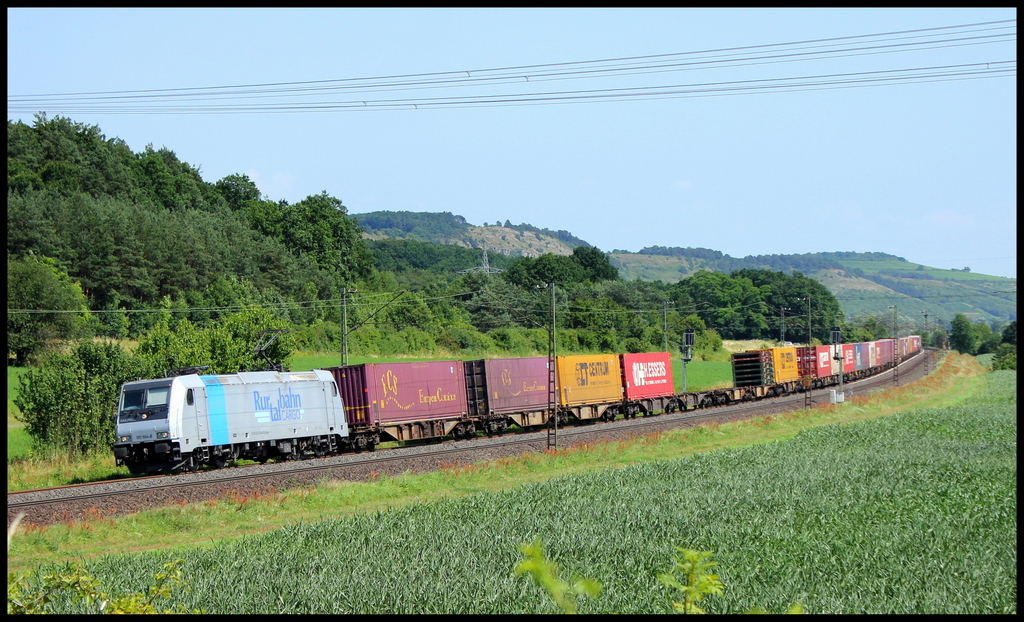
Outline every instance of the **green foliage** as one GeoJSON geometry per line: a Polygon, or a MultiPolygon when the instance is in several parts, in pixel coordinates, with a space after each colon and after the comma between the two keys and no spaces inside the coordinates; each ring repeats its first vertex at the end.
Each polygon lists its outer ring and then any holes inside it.
{"type": "Polygon", "coordinates": [[[8,259],[8,279],[7,290],[8,310],[7,329],[8,349],[15,354],[18,363],[24,365],[31,355],[39,353],[46,345],[47,341],[72,335],[77,337],[82,336],[87,324],[84,312],[88,309],[81,286],[56,266],[54,259],[31,255],[23,259],[15,260],[8,259]],[[12,313],[11,310],[35,310],[46,311],[37,313],[12,313]]]}
{"type": "Polygon", "coordinates": [[[595,247],[579,246],[574,248],[572,257],[581,267],[586,281],[597,282],[619,279],[618,271],[609,261],[608,256],[595,247]]]}
{"type": "Polygon", "coordinates": [[[673,610],[686,614],[702,614],[706,612],[695,604],[708,595],[721,595],[725,587],[716,574],[709,573],[708,569],[718,564],[707,559],[712,555],[713,551],[700,552],[676,546],[677,554],[673,559],[674,565],[670,572],[658,575],[659,582],[680,592],[682,596],[682,602],[672,602],[673,610]]]}
{"type": "Polygon", "coordinates": [[[1016,370],[1016,347],[1014,344],[1002,343],[996,349],[992,363],[992,367],[994,371],[1003,370],[1016,370]]]}
{"type": "Polygon", "coordinates": [[[972,324],[964,314],[957,314],[951,322],[951,331],[949,336],[950,346],[962,354],[976,354],[978,346],[977,337],[975,332],[972,328],[972,324]]]}
{"type": "Polygon", "coordinates": [[[520,549],[526,558],[518,563],[515,568],[515,574],[529,574],[538,585],[545,589],[555,603],[564,613],[571,614],[576,613],[576,599],[580,596],[587,596],[596,597],[602,589],[600,582],[590,578],[574,578],[570,581],[562,580],[557,563],[549,560],[544,556],[540,539],[536,539],[532,543],[521,545],[520,549]]]}
{"type": "Polygon", "coordinates": [[[610,263],[606,255],[596,248],[580,246],[574,249],[573,256],[564,256],[547,253],[536,258],[518,258],[500,275],[508,282],[523,288],[531,288],[549,283],[564,287],[573,284],[588,282],[593,283],[618,279],[618,272],[610,263]]]}
{"type": "Polygon", "coordinates": [[[234,211],[241,209],[250,201],[256,201],[260,199],[260,193],[255,183],[251,181],[247,175],[232,174],[234,175],[228,175],[214,184],[216,188],[224,198],[229,208],[234,211]]]}
{"type": "Polygon", "coordinates": [[[207,365],[211,367],[208,373],[230,373],[247,370],[262,370],[267,368],[269,359],[272,364],[284,363],[294,350],[294,338],[287,333],[279,335],[265,351],[266,358],[256,353],[255,349],[264,338],[262,331],[288,329],[288,323],[273,316],[272,312],[261,309],[251,309],[226,316],[220,323],[204,328],[197,327],[185,318],[172,322],[166,313],[147,335],[140,340],[136,351],[139,356],[146,357],[149,364],[154,370],[170,370],[175,368],[207,365]]]}
{"type": "Polygon", "coordinates": [[[1016,345],[1017,321],[1013,320],[1003,329],[1002,334],[1001,343],[1016,345]]]}
{"type": "MultiPolygon", "coordinates": [[[[391,272],[398,274],[417,271],[426,272],[433,277],[445,273],[451,274],[479,266],[481,262],[481,250],[448,244],[438,244],[409,239],[386,239],[366,242],[367,249],[373,254],[376,270],[391,272]]],[[[489,266],[502,269],[511,263],[512,259],[500,253],[487,252],[489,266]]]]}
{"type": "Polygon", "coordinates": [[[852,320],[849,325],[843,327],[842,337],[844,342],[849,343],[855,343],[878,340],[893,337],[891,327],[871,316],[860,316],[852,320]]]}
{"type": "Polygon", "coordinates": [[[108,449],[113,444],[114,428],[112,419],[121,383],[153,376],[153,370],[146,361],[127,353],[115,344],[82,341],[69,353],[54,353],[45,358],[39,367],[33,368],[19,378],[19,390],[14,402],[20,412],[15,415],[17,419],[25,423],[25,430],[31,436],[34,449],[54,448],[73,454],[83,454],[92,450],[108,449]]]}
{"type": "MultiPolygon", "coordinates": [[[[221,278],[250,284],[262,299],[308,300],[312,283],[318,298],[334,298],[341,283],[369,275],[371,258],[363,247],[359,228],[338,200],[324,194],[308,197],[294,206],[261,202],[257,187],[244,175],[231,175],[212,185],[202,180],[197,169],[179,160],[170,149],[149,147],[134,155],[120,139],[106,140],[96,127],[75,123],[60,116],[50,121],[40,114],[33,127],[8,121],[8,258],[20,259],[31,254],[50,256],[73,279],[79,281],[92,310],[147,308],[167,295],[190,302],[194,308],[208,307],[202,293],[221,278]]],[[[131,318],[133,335],[148,328],[148,323],[131,318]]],[[[123,325],[106,326],[107,335],[123,332],[123,325]]]]}
{"type": "Polygon", "coordinates": [[[295,255],[308,257],[322,270],[337,272],[340,282],[354,282],[369,275],[372,263],[372,257],[363,245],[360,228],[356,221],[346,216],[347,210],[340,200],[330,196],[325,192],[311,196],[291,206],[284,201],[248,201],[244,208],[253,227],[259,231],[279,241],[295,255]]]}
{"type": "Polygon", "coordinates": [[[25,576],[17,576],[13,573],[8,572],[8,614],[39,614],[52,613],[49,606],[57,599],[70,597],[82,602],[87,614],[138,614],[205,613],[199,609],[189,611],[180,606],[176,609],[157,609],[156,603],[160,600],[170,598],[171,592],[180,587],[187,587],[179,567],[183,560],[179,559],[165,564],[162,571],[153,575],[155,582],[144,592],[112,596],[101,588],[101,583],[91,576],[85,566],[77,561],[66,564],[62,569],[44,574],[39,585],[30,586],[25,576]]]}
{"type": "MultiPolygon", "coordinates": [[[[674,567],[669,573],[660,573],[657,577],[659,582],[681,593],[683,602],[672,602],[673,611],[685,614],[702,614],[707,613],[695,604],[708,595],[722,595],[725,586],[716,575],[707,571],[718,563],[708,560],[714,551],[701,552],[676,546],[677,554],[673,559],[674,567]]],[[[560,609],[567,614],[576,614],[576,598],[585,594],[596,598],[602,590],[601,583],[591,578],[574,579],[571,583],[560,578],[558,565],[545,557],[539,537],[531,543],[519,545],[526,558],[518,563],[515,569],[516,574],[529,573],[537,584],[545,590],[560,609]]],[[[805,609],[798,603],[794,603],[787,608],[786,614],[803,614],[805,609]]],[[[765,614],[770,612],[760,607],[750,608],[746,613],[765,614]]]]}
{"type": "Polygon", "coordinates": [[[717,331],[722,337],[732,339],[748,339],[767,330],[768,322],[765,316],[766,308],[763,304],[764,298],[771,290],[757,288],[748,277],[734,277],[719,272],[702,271],[676,284],[673,289],[674,300],[680,308],[696,308],[696,313],[709,326],[717,331]]]}
{"type": "Polygon", "coordinates": [[[425,213],[401,211],[380,211],[353,215],[360,225],[368,231],[394,238],[405,239],[415,239],[437,243],[446,242],[466,230],[469,226],[463,217],[454,215],[450,212],[436,213],[425,213]]]}

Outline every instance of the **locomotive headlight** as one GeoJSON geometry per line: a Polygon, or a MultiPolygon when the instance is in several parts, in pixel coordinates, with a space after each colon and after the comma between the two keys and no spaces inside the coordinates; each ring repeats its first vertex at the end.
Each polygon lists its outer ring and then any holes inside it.
{"type": "Polygon", "coordinates": [[[130,440],[130,436],[119,436],[120,442],[129,442],[130,440]]]}
{"type": "Polygon", "coordinates": [[[156,438],[168,438],[169,436],[169,432],[158,432],[156,436],[158,437],[156,438]]]}

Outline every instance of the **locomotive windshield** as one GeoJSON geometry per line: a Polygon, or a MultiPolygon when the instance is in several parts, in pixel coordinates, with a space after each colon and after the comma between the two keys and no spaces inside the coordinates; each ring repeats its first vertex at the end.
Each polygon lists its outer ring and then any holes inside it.
{"type": "Polygon", "coordinates": [[[167,418],[170,387],[166,386],[154,387],[125,390],[122,392],[121,405],[118,418],[119,422],[131,422],[152,419],[163,419],[167,418]]]}

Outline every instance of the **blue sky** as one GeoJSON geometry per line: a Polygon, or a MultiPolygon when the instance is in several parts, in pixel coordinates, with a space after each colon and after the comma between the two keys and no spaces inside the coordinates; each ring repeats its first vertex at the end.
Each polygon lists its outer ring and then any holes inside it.
{"type": "Polygon", "coordinates": [[[1016,278],[1016,22],[968,28],[945,28],[1016,19],[1016,9],[157,9],[8,9],[8,119],[32,123],[36,110],[98,126],[108,138],[121,137],[133,151],[167,146],[211,183],[233,173],[247,174],[268,198],[293,202],[326,190],[354,213],[388,210],[453,212],[475,225],[508,221],[570,232],[605,251],[672,245],[710,248],[734,256],[840,251],[887,252],[917,263],[1016,278]],[[228,99],[177,100],[160,112],[128,112],[139,91],[241,86],[228,99]],[[294,88],[346,84],[330,81],[401,76],[405,87],[302,96],[294,88]],[[546,104],[451,105],[463,96],[512,97],[563,92],[546,104]],[[633,58],[646,70],[595,77],[586,61],[633,58]],[[84,108],[66,94],[122,91],[102,110],[84,108]],[[467,77],[461,86],[407,88],[417,74],[467,77]],[[874,78],[904,74],[915,78],[863,88],[836,88],[850,79],[849,73],[874,78]],[[655,86],[677,87],[668,95],[610,99],[604,89],[648,89],[655,86]],[[969,66],[959,78],[920,79],[925,67],[969,66]],[[294,102],[289,112],[242,112],[243,104],[294,102]],[[310,110],[310,101],[360,102],[366,107],[310,110]],[[249,85],[283,85],[287,95],[271,100],[249,85]],[[654,62],[699,59],[706,64],[668,67],[652,72],[654,62]],[[497,68],[511,68],[505,81],[475,82],[497,68]],[[783,87],[770,92],[739,89],[769,79],[783,87]],[[199,114],[197,105],[227,104],[227,113],[199,114]],[[554,68],[566,79],[540,78],[554,68]],[[417,105],[382,105],[399,98],[417,105]],[[797,89],[798,76],[816,85],[797,89]]]}

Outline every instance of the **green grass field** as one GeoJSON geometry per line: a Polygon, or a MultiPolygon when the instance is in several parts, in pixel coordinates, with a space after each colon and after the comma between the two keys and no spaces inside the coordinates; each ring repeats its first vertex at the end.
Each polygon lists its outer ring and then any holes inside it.
{"type": "MultiPolygon", "coordinates": [[[[547,557],[560,565],[562,577],[586,576],[602,583],[600,596],[578,601],[579,613],[669,613],[672,595],[656,581],[656,574],[669,571],[675,546],[712,551],[725,592],[700,603],[710,613],[741,613],[756,605],[777,613],[797,601],[810,613],[1016,613],[1016,372],[985,374],[972,358],[953,355],[940,372],[920,383],[844,404],[746,422],[697,428],[424,474],[407,474],[366,483],[336,482],[265,497],[238,497],[74,526],[35,530],[15,538],[7,559],[15,571],[30,559],[86,556],[91,574],[113,593],[144,590],[163,563],[180,557],[189,589],[175,592],[167,604],[214,613],[545,613],[558,611],[541,588],[513,572],[523,544],[540,538],[547,557]],[[147,552],[95,555],[130,548],[156,548],[147,552]],[[191,544],[168,548],[165,544],[184,540],[191,544]]],[[[81,605],[57,600],[52,613],[81,613],[81,605]]]]}

